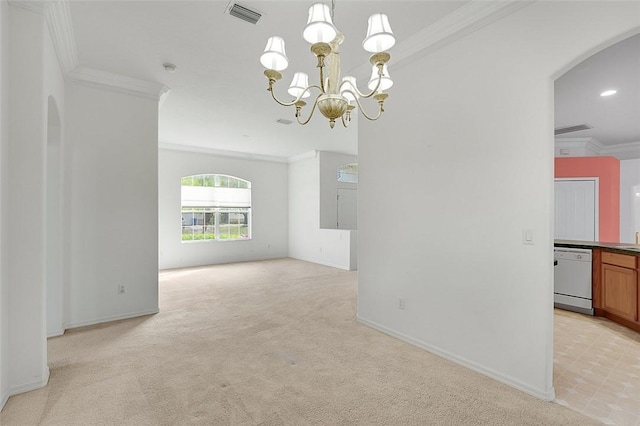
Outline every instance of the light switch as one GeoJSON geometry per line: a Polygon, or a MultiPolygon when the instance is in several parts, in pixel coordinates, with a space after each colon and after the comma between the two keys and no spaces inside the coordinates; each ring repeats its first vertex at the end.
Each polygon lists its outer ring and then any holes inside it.
{"type": "Polygon", "coordinates": [[[524,230],[523,231],[523,244],[532,245],[534,244],[533,231],[530,229],[526,229],[524,230]]]}

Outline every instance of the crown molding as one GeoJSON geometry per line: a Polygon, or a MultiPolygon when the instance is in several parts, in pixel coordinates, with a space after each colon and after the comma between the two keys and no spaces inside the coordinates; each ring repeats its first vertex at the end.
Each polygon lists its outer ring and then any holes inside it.
{"type": "Polygon", "coordinates": [[[206,154],[231,158],[238,158],[250,160],[264,161],[282,163],[293,163],[307,159],[318,158],[320,151],[316,150],[309,151],[298,155],[285,158],[286,157],[279,157],[233,151],[220,150],[210,148],[164,142],[160,142],[158,146],[159,149],[186,152],[206,154]]]}
{"type": "Polygon", "coordinates": [[[69,4],[69,0],[8,0],[11,5],[41,14],[45,17],[47,25],[58,60],[60,66],[66,81],[72,83],[146,98],[162,102],[171,89],[159,83],[145,81],[126,76],[120,75],[86,67],[79,66],[79,63],[69,4]]]}
{"type": "Polygon", "coordinates": [[[312,158],[316,158],[320,155],[318,150],[313,150],[305,153],[290,157],[288,157],[287,161],[288,163],[292,163],[303,160],[312,158]]]}
{"type": "Polygon", "coordinates": [[[78,66],[67,74],[67,81],[71,83],[141,97],[158,101],[169,92],[170,88],[160,83],[146,81],[126,76],[81,66],[78,66]]]}
{"type": "Polygon", "coordinates": [[[603,154],[613,156],[621,160],[630,159],[640,159],[640,141],[637,142],[607,146],[603,150],[603,154]]]}
{"type": "Polygon", "coordinates": [[[248,160],[273,162],[280,163],[287,163],[287,158],[283,157],[272,156],[248,153],[242,152],[221,150],[194,146],[163,142],[158,143],[159,149],[204,154],[213,155],[221,157],[236,158],[248,160]]]}
{"type": "Polygon", "coordinates": [[[65,76],[78,65],[78,60],[74,34],[68,0],[9,0],[9,4],[16,7],[43,15],[45,19],[60,66],[65,76]]]}
{"type": "Polygon", "coordinates": [[[522,8],[533,3],[533,1],[514,0],[498,1],[473,0],[410,37],[400,45],[398,50],[394,55],[395,68],[404,66],[413,61],[482,28],[522,8]]]}
{"type": "Polygon", "coordinates": [[[618,158],[620,160],[640,158],[640,141],[631,143],[612,145],[606,145],[594,138],[556,138],[555,143],[556,157],[611,156],[618,158]],[[560,150],[566,150],[566,153],[561,153],[560,150]]]}
{"type": "MultiPolygon", "coordinates": [[[[393,50],[392,59],[394,69],[398,69],[451,43],[534,2],[530,0],[507,0],[499,1],[471,0],[471,1],[396,45],[393,50]]],[[[371,71],[371,65],[366,62],[348,73],[352,75],[369,75],[371,71]]]]}
{"type": "Polygon", "coordinates": [[[598,140],[594,138],[590,137],[585,137],[577,138],[555,138],[555,147],[558,149],[582,149],[586,151],[590,151],[594,155],[600,155],[601,151],[604,149],[604,145],[598,140]]]}
{"type": "Polygon", "coordinates": [[[69,4],[67,0],[58,0],[54,1],[49,1],[46,9],[45,16],[51,37],[63,73],[66,77],[79,64],[69,4]]]}

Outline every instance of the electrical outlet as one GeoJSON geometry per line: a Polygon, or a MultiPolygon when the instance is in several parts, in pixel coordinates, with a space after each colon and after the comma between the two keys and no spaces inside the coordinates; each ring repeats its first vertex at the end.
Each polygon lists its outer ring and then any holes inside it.
{"type": "Polygon", "coordinates": [[[405,298],[401,297],[399,297],[398,300],[398,309],[403,310],[404,310],[406,305],[405,300],[405,298]]]}
{"type": "Polygon", "coordinates": [[[118,294],[124,294],[126,291],[125,285],[123,284],[119,284],[118,287],[118,294]]]}

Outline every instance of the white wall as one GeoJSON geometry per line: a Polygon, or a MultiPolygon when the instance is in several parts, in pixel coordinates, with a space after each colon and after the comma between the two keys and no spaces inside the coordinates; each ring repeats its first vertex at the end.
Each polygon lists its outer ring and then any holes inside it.
{"type": "MultiPolygon", "coordinates": [[[[3,142],[4,154],[10,157],[2,159],[8,166],[3,172],[3,200],[7,206],[2,219],[11,224],[3,234],[4,255],[3,260],[3,292],[8,307],[3,313],[8,322],[6,358],[5,362],[10,372],[6,385],[10,394],[31,390],[46,384],[49,372],[47,365],[45,304],[47,276],[46,260],[48,253],[57,254],[56,247],[47,247],[47,194],[47,152],[48,102],[56,105],[55,145],[58,152],[61,145],[62,121],[64,117],[64,81],[44,16],[36,11],[22,9],[20,5],[8,8],[3,2],[3,11],[10,16],[4,35],[9,31],[9,58],[11,78],[8,104],[5,96],[3,106],[9,110],[9,142],[3,142]]],[[[61,295],[61,281],[57,280],[54,292],[61,295]]],[[[61,264],[60,258],[56,256],[57,267],[61,264]]],[[[61,317],[61,310],[56,313],[61,317]]]]}
{"type": "Polygon", "coordinates": [[[62,130],[59,111],[55,101],[53,97],[49,98],[46,152],[47,150],[46,167],[46,222],[45,226],[46,236],[46,276],[45,280],[47,305],[46,310],[47,336],[51,337],[60,335],[64,333],[63,306],[62,251],[61,239],[63,235],[61,227],[62,194],[60,161],[61,155],[62,130]]]}
{"type": "Polygon", "coordinates": [[[211,154],[160,149],[159,158],[159,265],[162,269],[286,257],[288,253],[288,186],[287,163],[227,157],[211,154]],[[252,189],[252,239],[240,241],[181,242],[181,177],[195,174],[226,174],[250,181],[252,189]]]}
{"type": "Polygon", "coordinates": [[[12,225],[2,237],[8,239],[7,254],[9,290],[9,394],[17,393],[37,388],[46,384],[49,372],[47,367],[45,301],[45,217],[46,107],[47,94],[45,90],[44,74],[49,65],[45,63],[47,45],[45,41],[48,34],[43,15],[11,6],[10,11],[10,100],[9,159],[8,220],[12,225]]]}
{"type": "Polygon", "coordinates": [[[45,31],[44,50],[44,93],[43,106],[46,114],[45,129],[45,193],[45,209],[42,213],[45,217],[46,246],[45,253],[45,291],[47,303],[46,314],[47,336],[61,335],[64,331],[63,295],[64,291],[63,284],[64,280],[62,264],[65,254],[63,250],[63,240],[69,229],[62,229],[62,216],[68,213],[63,199],[64,195],[63,187],[65,183],[63,174],[64,166],[62,158],[65,153],[64,127],[65,115],[65,85],[64,76],[59,64],[49,31],[45,31]]]}
{"type": "Polygon", "coordinates": [[[535,2],[496,22],[400,69],[394,69],[394,86],[383,118],[375,123],[361,122],[359,132],[359,257],[358,318],[362,321],[544,399],[553,399],[552,221],[553,213],[553,79],[599,49],[618,41],[621,34],[640,26],[640,2],[535,2]],[[407,208],[412,220],[400,222],[368,214],[382,205],[407,208]],[[523,230],[532,230],[535,245],[523,245],[523,230]],[[398,297],[406,298],[406,310],[398,310],[398,297]]]}
{"type": "Polygon", "coordinates": [[[66,95],[67,117],[66,135],[70,150],[69,159],[72,181],[70,202],[70,243],[68,319],[68,328],[157,312],[158,308],[158,125],[158,100],[81,85],[68,84],[66,95]],[[125,285],[125,294],[118,294],[118,285],[125,285]]]}
{"type": "Polygon", "coordinates": [[[640,159],[620,160],[620,243],[635,243],[635,233],[640,231],[640,196],[635,195],[639,192],[640,186],[640,159]]]}
{"type": "Polygon", "coordinates": [[[356,242],[357,232],[353,231],[330,229],[320,229],[320,156],[318,152],[314,154],[289,163],[289,257],[352,271],[357,265],[352,260],[352,238],[356,242]]]}
{"type": "MultiPolygon", "coordinates": [[[[5,236],[8,229],[6,221],[7,215],[8,177],[8,168],[9,130],[8,126],[9,114],[9,83],[8,79],[9,61],[9,10],[7,2],[0,0],[0,235],[5,236]]],[[[9,324],[9,287],[7,270],[8,260],[7,239],[3,237],[0,240],[0,411],[5,404],[9,394],[9,324]]]]}
{"type": "Polygon", "coordinates": [[[357,162],[357,156],[330,152],[323,152],[319,152],[320,182],[320,227],[328,229],[337,229],[337,207],[337,193],[338,188],[357,189],[357,185],[353,183],[345,183],[337,181],[337,168],[344,165],[357,162]]]}

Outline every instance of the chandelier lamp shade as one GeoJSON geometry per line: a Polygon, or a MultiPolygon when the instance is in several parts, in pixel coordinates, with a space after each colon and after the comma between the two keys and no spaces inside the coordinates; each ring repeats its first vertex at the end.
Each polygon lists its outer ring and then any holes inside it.
{"type": "Polygon", "coordinates": [[[369,120],[378,120],[384,111],[384,102],[389,95],[383,92],[393,85],[386,66],[391,57],[386,51],[396,43],[387,15],[380,13],[369,16],[367,33],[362,45],[364,50],[371,53],[372,73],[367,85],[369,92],[363,94],[357,87],[356,78],[352,76],[340,77],[340,56],[339,47],[345,37],[333,24],[335,5],[333,0],[331,8],[323,3],[317,3],[310,6],[307,24],[303,31],[303,37],[311,46],[310,50],[316,56],[319,73],[318,84],[309,85],[309,76],[302,72],[295,72],[287,93],[295,99],[289,102],[279,101],[274,92],[274,84],[283,77],[281,73],[288,67],[289,62],[285,52],[285,42],[283,38],[275,36],[269,38],[264,51],[260,58],[260,63],[267,69],[263,72],[269,81],[268,90],[277,103],[283,106],[295,106],[295,117],[302,126],[308,124],[313,116],[316,108],[329,120],[330,127],[334,128],[336,120],[340,119],[344,127],[348,126],[351,120],[351,113],[357,106],[363,116],[369,120]],[[363,110],[362,99],[374,99],[378,104],[377,115],[369,115],[363,110]],[[308,104],[302,100],[310,97],[316,95],[306,120],[302,118],[302,110],[308,104]]]}

